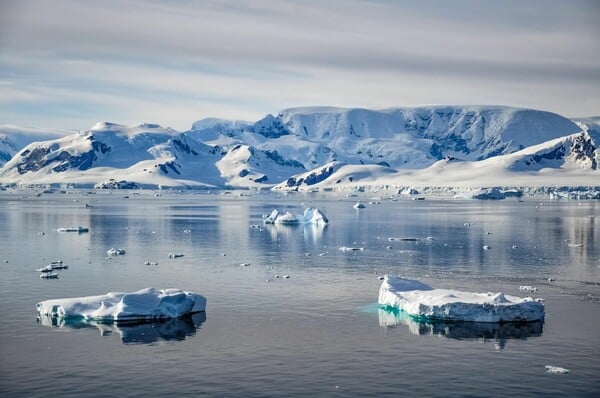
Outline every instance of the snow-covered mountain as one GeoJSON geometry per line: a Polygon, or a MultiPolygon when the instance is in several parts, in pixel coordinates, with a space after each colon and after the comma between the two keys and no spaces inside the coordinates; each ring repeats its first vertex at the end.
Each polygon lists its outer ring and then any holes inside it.
{"type": "Polygon", "coordinates": [[[320,107],[287,109],[275,116],[269,115],[255,123],[208,118],[196,122],[188,132],[180,132],[153,124],[127,126],[111,123],[99,123],[87,131],[39,142],[22,141],[28,146],[17,149],[17,138],[24,134],[5,134],[13,143],[13,156],[0,170],[0,183],[21,185],[44,184],[92,186],[106,188],[175,186],[198,187],[267,188],[278,184],[277,189],[302,189],[350,187],[360,184],[372,186],[447,185],[472,186],[505,178],[513,182],[524,178],[532,184],[555,183],[549,175],[568,177],[564,185],[595,185],[599,167],[600,118],[569,120],[559,115],[542,111],[495,106],[436,106],[379,110],[320,107]]]}
{"type": "Polygon", "coordinates": [[[7,162],[21,149],[32,142],[48,140],[54,139],[63,136],[69,132],[58,130],[43,130],[31,128],[26,128],[10,125],[0,125],[0,168],[7,162]]]}
{"type": "Polygon", "coordinates": [[[465,161],[449,157],[434,163],[431,167],[415,170],[394,170],[386,167],[374,165],[352,165],[336,161],[310,171],[293,176],[275,187],[274,190],[297,190],[301,191],[360,188],[370,187],[376,189],[388,187],[456,187],[471,188],[485,186],[528,186],[532,187],[569,185],[574,186],[600,186],[600,142],[586,131],[544,142],[507,155],[502,155],[478,161],[465,161]]]}
{"type": "Polygon", "coordinates": [[[276,150],[284,156],[301,162],[308,169],[335,160],[355,164],[378,164],[395,168],[409,168],[414,169],[426,167],[448,156],[466,160],[480,160],[490,157],[514,152],[523,148],[577,132],[581,128],[571,121],[557,114],[542,111],[495,106],[437,106],[414,108],[396,108],[383,110],[353,109],[322,107],[295,108],[282,111],[276,117],[269,115],[253,124],[227,126],[226,121],[220,124],[221,130],[215,129],[216,122],[213,118],[208,123],[197,122],[189,134],[216,143],[246,143],[262,149],[276,150]]]}
{"type": "Polygon", "coordinates": [[[246,187],[278,182],[304,169],[300,163],[282,158],[276,151],[263,151],[240,145],[224,147],[202,143],[187,135],[153,124],[142,124],[129,127],[112,123],[98,123],[91,130],[56,139],[29,144],[0,169],[0,179],[23,184],[71,184],[109,188],[117,188],[143,186],[169,186],[246,187]]]}

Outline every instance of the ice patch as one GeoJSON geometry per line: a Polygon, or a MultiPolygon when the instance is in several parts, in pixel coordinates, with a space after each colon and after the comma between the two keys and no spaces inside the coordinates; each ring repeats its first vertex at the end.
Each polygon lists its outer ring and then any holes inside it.
{"type": "Polygon", "coordinates": [[[546,364],[545,369],[547,373],[558,374],[565,374],[570,372],[570,370],[560,367],[548,365],[547,366],[546,364]]]}
{"type": "Polygon", "coordinates": [[[58,273],[48,272],[44,273],[42,273],[40,274],[40,278],[45,279],[58,279],[58,273]]]}
{"type": "Polygon", "coordinates": [[[59,318],[67,320],[106,322],[122,322],[174,318],[206,310],[206,298],[201,295],[176,289],[166,289],[160,290],[153,288],[146,288],[136,292],[128,293],[108,293],[104,295],[72,298],[46,300],[36,304],[38,315],[42,317],[59,318]]]}
{"type": "Polygon", "coordinates": [[[179,258],[185,256],[181,253],[169,253],[168,257],[172,259],[179,258]]]}
{"type": "Polygon", "coordinates": [[[538,289],[535,287],[528,285],[524,285],[519,287],[519,290],[525,292],[536,292],[538,289]]]}
{"type": "Polygon", "coordinates": [[[317,208],[307,207],[302,215],[294,214],[288,211],[281,213],[275,208],[264,220],[264,224],[286,224],[290,225],[307,224],[311,224],[324,225],[330,223],[326,215],[317,208]]]}
{"type": "Polygon", "coordinates": [[[365,250],[364,247],[349,247],[341,246],[343,247],[339,247],[339,250],[344,252],[351,251],[363,251],[365,250]]]}
{"type": "Polygon", "coordinates": [[[444,289],[434,289],[420,282],[396,277],[386,276],[380,288],[378,302],[385,307],[397,308],[404,311],[409,315],[418,318],[454,321],[492,322],[530,322],[544,319],[544,306],[542,302],[529,297],[522,298],[501,293],[475,293],[444,289]]]}
{"type": "Polygon", "coordinates": [[[126,253],[125,249],[121,248],[111,248],[106,252],[108,256],[112,256],[125,255],[126,253]]]}

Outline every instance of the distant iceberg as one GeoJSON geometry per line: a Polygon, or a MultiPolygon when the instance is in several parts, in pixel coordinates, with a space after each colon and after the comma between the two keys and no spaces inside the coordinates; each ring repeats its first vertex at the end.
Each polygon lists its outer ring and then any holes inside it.
{"type": "Polygon", "coordinates": [[[89,228],[80,226],[76,226],[78,227],[62,227],[57,229],[56,231],[59,232],[73,232],[84,233],[89,232],[89,228]]]}
{"type": "Polygon", "coordinates": [[[160,290],[153,288],[146,288],[136,292],[128,293],[108,293],[104,295],[72,298],[46,300],[35,304],[40,317],[46,317],[77,321],[114,322],[127,322],[149,320],[156,320],[174,318],[198,312],[205,311],[206,303],[206,298],[201,295],[176,289],[168,289],[160,290]]]}
{"type": "Polygon", "coordinates": [[[386,276],[380,288],[378,301],[382,306],[400,309],[414,318],[450,321],[495,322],[529,322],[544,320],[544,306],[542,302],[529,297],[522,298],[501,293],[475,293],[446,289],[434,289],[418,281],[394,277],[386,276]]]}
{"type": "Polygon", "coordinates": [[[318,209],[309,207],[305,209],[303,214],[301,215],[294,214],[288,211],[281,213],[275,208],[264,220],[264,224],[287,224],[291,225],[306,224],[315,224],[324,225],[329,223],[329,221],[325,214],[318,209]]]}

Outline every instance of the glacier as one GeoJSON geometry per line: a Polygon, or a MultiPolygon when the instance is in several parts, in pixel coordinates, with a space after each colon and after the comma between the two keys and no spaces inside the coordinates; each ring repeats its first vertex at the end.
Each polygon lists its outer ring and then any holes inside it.
{"type": "Polygon", "coordinates": [[[501,293],[475,293],[446,289],[434,289],[422,282],[386,275],[380,287],[378,303],[384,307],[396,308],[415,318],[450,321],[489,322],[530,322],[543,320],[545,315],[544,306],[541,300],[528,297],[522,298],[501,293]]]}

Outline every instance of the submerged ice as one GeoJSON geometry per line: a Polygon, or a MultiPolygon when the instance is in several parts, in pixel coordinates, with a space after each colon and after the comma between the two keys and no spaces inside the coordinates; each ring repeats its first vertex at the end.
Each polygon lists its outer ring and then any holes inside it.
{"type": "Polygon", "coordinates": [[[146,288],[132,293],[108,293],[103,295],[74,298],[54,299],[43,301],[36,304],[39,316],[44,317],[59,318],[83,321],[110,322],[151,320],[174,318],[198,312],[205,311],[206,303],[206,298],[201,295],[176,289],[164,289],[146,288]]]}
{"type": "Polygon", "coordinates": [[[522,298],[501,293],[476,293],[445,289],[434,289],[429,286],[417,281],[395,277],[386,276],[380,288],[379,295],[379,304],[385,307],[397,308],[416,318],[456,321],[491,322],[528,322],[544,320],[544,306],[541,301],[528,297],[522,298]]]}

